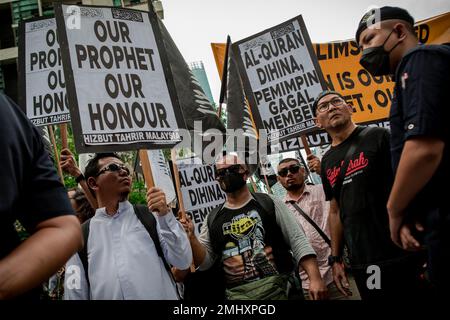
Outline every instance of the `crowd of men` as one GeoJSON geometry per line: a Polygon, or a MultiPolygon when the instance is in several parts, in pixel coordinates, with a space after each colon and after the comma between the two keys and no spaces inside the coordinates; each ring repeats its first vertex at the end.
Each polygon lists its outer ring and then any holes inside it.
{"type": "Polygon", "coordinates": [[[9,98],[0,94],[0,160],[4,166],[0,173],[0,299],[38,297],[42,282],[64,276],[64,298],[69,300],[186,299],[193,300],[206,298],[192,293],[194,286],[213,298],[211,286],[217,290],[217,299],[241,300],[288,299],[359,299],[368,300],[413,298],[442,295],[450,283],[450,276],[446,269],[450,254],[450,211],[445,195],[445,185],[449,180],[449,110],[446,106],[450,100],[450,45],[420,45],[413,29],[414,20],[405,9],[383,6],[377,13],[379,21],[373,25],[374,10],[364,15],[357,28],[356,41],[363,51],[360,63],[373,75],[395,75],[395,97],[390,110],[390,129],[357,126],[352,120],[352,108],[339,92],[327,90],[317,96],[312,106],[317,127],[326,131],[331,139],[331,147],[320,160],[311,154],[308,158],[309,169],[321,175],[322,185],[308,185],[304,166],[297,158],[285,158],[277,165],[277,178],[288,194],[282,199],[263,193],[250,193],[246,183],[251,174],[245,159],[231,153],[218,158],[215,165],[216,178],[227,200],[208,214],[197,238],[191,219],[176,219],[177,214],[167,204],[164,189],[150,188],[147,193],[147,205],[133,205],[127,200],[131,190],[131,172],[115,153],[98,154],[90,160],[84,172],[78,169],[70,150],[61,151],[61,168],[74,177],[82,188],[67,192],[60,182],[39,132],[9,98]],[[30,232],[29,238],[22,242],[13,226],[17,220],[30,232]]]}

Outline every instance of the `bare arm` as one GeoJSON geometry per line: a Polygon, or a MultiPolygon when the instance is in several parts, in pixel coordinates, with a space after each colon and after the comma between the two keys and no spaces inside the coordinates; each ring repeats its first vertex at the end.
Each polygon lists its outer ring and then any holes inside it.
{"type": "Polygon", "coordinates": [[[190,243],[192,248],[193,254],[194,263],[196,267],[200,266],[203,262],[205,258],[206,254],[206,251],[204,247],[194,235],[191,239],[190,237],[190,243]]]}
{"type": "Polygon", "coordinates": [[[328,295],[327,288],[321,276],[318,266],[316,257],[313,255],[309,255],[304,257],[300,260],[300,264],[307,274],[310,281],[309,293],[312,300],[321,300],[326,299],[328,295]]]}
{"type": "Polygon", "coordinates": [[[300,260],[300,263],[301,267],[305,270],[308,275],[309,280],[316,279],[321,279],[321,276],[319,271],[316,257],[313,255],[309,255],[304,257],[300,260]]]}
{"type": "Polygon", "coordinates": [[[405,143],[395,177],[394,183],[391,192],[387,205],[390,221],[391,236],[395,243],[400,245],[399,232],[402,225],[406,209],[408,205],[417,194],[430,180],[435,173],[442,159],[445,142],[436,138],[422,137],[418,137],[409,140],[405,143]]]}
{"type": "MultiPolygon", "coordinates": [[[[342,222],[340,216],[340,212],[339,205],[334,197],[330,202],[329,220],[329,224],[331,236],[331,254],[334,256],[342,256],[343,252],[343,227],[342,222]]],[[[349,284],[347,277],[345,273],[345,268],[344,264],[339,262],[335,262],[332,266],[333,279],[338,289],[343,295],[348,296],[349,294],[348,290],[349,284]]]]}
{"type": "Polygon", "coordinates": [[[321,163],[318,157],[313,154],[309,154],[307,157],[309,170],[316,173],[319,175],[321,175],[321,163]]]}
{"type": "Polygon", "coordinates": [[[180,221],[184,228],[188,236],[192,250],[193,256],[193,261],[195,266],[197,267],[203,263],[206,253],[206,251],[204,247],[199,241],[195,235],[194,226],[190,217],[186,215],[186,220],[184,220],[180,221]]]}
{"type": "Polygon", "coordinates": [[[34,288],[47,279],[59,269],[73,254],[79,250],[82,245],[82,241],[80,224],[75,216],[62,216],[46,220],[38,224],[36,228],[36,232],[2,260],[0,260],[0,299],[11,298],[34,288]]]}

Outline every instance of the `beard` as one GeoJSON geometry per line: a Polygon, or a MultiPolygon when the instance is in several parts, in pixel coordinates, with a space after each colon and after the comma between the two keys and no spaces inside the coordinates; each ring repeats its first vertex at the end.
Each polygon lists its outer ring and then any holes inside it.
{"type": "Polygon", "coordinates": [[[286,190],[289,191],[295,191],[300,189],[303,185],[304,184],[296,183],[294,184],[293,184],[286,186],[286,190]]]}

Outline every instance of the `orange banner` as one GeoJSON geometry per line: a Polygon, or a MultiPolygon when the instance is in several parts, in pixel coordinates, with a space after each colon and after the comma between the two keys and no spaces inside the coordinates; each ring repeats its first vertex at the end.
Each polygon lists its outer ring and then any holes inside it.
{"type": "MultiPolygon", "coordinates": [[[[353,120],[357,123],[363,123],[379,121],[387,118],[389,114],[389,110],[393,94],[394,83],[388,76],[374,77],[369,74],[359,63],[361,51],[353,40],[314,44],[314,48],[326,81],[329,87],[341,93],[348,103],[352,104],[354,108],[353,120]]],[[[420,42],[428,44],[437,44],[446,42],[450,42],[450,12],[421,21],[416,23],[415,29],[420,42]]],[[[225,43],[211,43],[212,48],[220,78],[222,78],[222,74],[226,45],[225,43]]]]}
{"type": "Polygon", "coordinates": [[[226,43],[211,43],[211,46],[215,60],[219,75],[220,79],[222,80],[223,65],[224,65],[226,50],[226,43]]]}

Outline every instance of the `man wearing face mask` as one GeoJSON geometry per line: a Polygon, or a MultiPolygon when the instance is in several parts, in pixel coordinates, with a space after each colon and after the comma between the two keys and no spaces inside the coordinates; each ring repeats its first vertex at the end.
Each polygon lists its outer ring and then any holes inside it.
{"type": "MultiPolygon", "coordinates": [[[[210,269],[217,260],[222,270],[228,299],[235,299],[229,294],[237,289],[242,291],[246,298],[242,297],[238,299],[270,299],[271,292],[264,298],[254,295],[259,289],[244,291],[248,286],[260,281],[296,271],[305,270],[310,280],[309,292],[312,299],[316,300],[326,298],[327,290],[319,271],[315,253],[301,228],[296,222],[286,206],[281,200],[265,194],[251,194],[246,185],[246,181],[249,176],[248,167],[237,156],[228,155],[219,159],[216,163],[216,178],[219,182],[220,186],[226,193],[226,201],[223,206],[209,213],[204,222],[198,240],[193,232],[189,234],[194,256],[194,263],[202,270],[210,269]]],[[[217,279],[215,286],[223,279],[217,279]]]]}
{"type": "Polygon", "coordinates": [[[428,262],[430,279],[439,290],[447,289],[450,284],[450,275],[447,270],[450,259],[450,214],[445,185],[450,180],[449,127],[447,123],[450,113],[448,105],[450,100],[450,45],[420,45],[414,31],[414,20],[405,9],[393,7],[383,7],[366,13],[360,21],[356,35],[356,41],[363,50],[360,63],[373,75],[393,74],[395,81],[395,97],[390,110],[391,144],[392,163],[395,174],[394,182],[387,205],[390,221],[390,230],[393,241],[405,250],[418,251],[424,243],[428,250],[428,262]],[[421,236],[425,236],[422,242],[421,236]]]}

